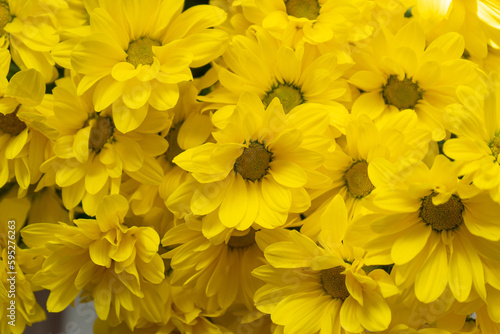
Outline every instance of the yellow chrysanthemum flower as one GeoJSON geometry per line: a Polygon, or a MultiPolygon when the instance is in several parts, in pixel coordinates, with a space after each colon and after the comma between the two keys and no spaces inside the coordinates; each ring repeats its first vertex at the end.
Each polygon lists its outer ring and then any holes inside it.
{"type": "Polygon", "coordinates": [[[353,54],[359,71],[353,74],[349,82],[361,89],[363,93],[357,98],[352,107],[352,113],[356,115],[365,114],[375,120],[392,115],[402,110],[409,109],[414,110],[418,117],[419,122],[418,127],[432,131],[433,140],[442,140],[446,135],[443,123],[443,110],[448,104],[457,103],[455,89],[460,85],[472,84],[477,77],[476,64],[461,58],[464,51],[464,38],[457,33],[452,32],[442,35],[427,46],[423,28],[416,21],[411,21],[403,27],[394,35],[384,29],[373,40],[370,48],[361,48],[353,54]]]}
{"type": "Polygon", "coordinates": [[[500,89],[498,85],[500,77],[496,72],[489,77],[489,89],[488,94],[484,99],[481,92],[467,87],[460,87],[457,91],[461,104],[453,104],[448,107],[445,114],[450,130],[459,137],[445,141],[443,148],[445,154],[463,165],[462,173],[471,175],[475,186],[481,189],[488,190],[493,199],[500,204],[500,89]]]}
{"type": "Polygon", "coordinates": [[[8,83],[5,77],[0,83],[0,130],[0,187],[6,184],[11,178],[15,178],[20,187],[20,192],[26,192],[30,184],[35,184],[42,175],[39,169],[46,157],[44,153],[48,142],[46,136],[56,136],[55,132],[48,127],[45,122],[50,113],[41,106],[45,90],[44,80],[41,74],[33,69],[17,72],[8,83]]]}
{"type": "Polygon", "coordinates": [[[109,319],[115,325],[124,321],[132,330],[140,318],[159,323],[169,321],[164,316],[164,303],[158,292],[161,288],[160,284],[164,278],[164,264],[158,252],[160,238],[153,228],[124,225],[124,218],[128,210],[128,202],[120,195],[110,195],[103,199],[97,211],[96,219],[79,219],[74,221],[77,226],[69,226],[62,223],[58,225],[41,223],[28,226],[21,231],[25,244],[45,257],[43,268],[34,275],[33,282],[51,291],[47,303],[47,309],[51,312],[60,312],[67,306],[83,291],[83,296],[93,300],[98,317],[103,320],[109,319]]]}
{"type": "Polygon", "coordinates": [[[42,170],[45,174],[37,189],[55,183],[62,188],[62,196],[65,207],[71,210],[82,201],[84,212],[93,216],[99,203],[105,195],[119,193],[122,173],[124,172],[141,183],[158,185],[163,177],[163,170],[155,158],[164,153],[168,146],[166,140],[158,134],[170,126],[171,117],[169,113],[151,110],[148,119],[135,131],[125,134],[115,128],[115,120],[109,107],[99,113],[95,113],[92,102],[92,93],[88,92],[79,97],[76,93],[76,87],[71,78],[64,78],[57,81],[57,86],[54,90],[54,117],[48,122],[60,132],[53,149],[55,155],[42,164],[42,170]]]}
{"type": "MultiPolygon", "coordinates": [[[[118,130],[125,133],[133,130],[140,126],[146,117],[149,105],[159,110],[168,110],[176,104],[179,94],[177,83],[193,79],[189,67],[200,67],[223,53],[228,34],[220,30],[208,29],[223,22],[227,16],[224,11],[214,6],[195,6],[181,13],[184,1],[168,0],[125,1],[104,0],[90,15],[91,34],[81,39],[70,52],[71,68],[83,76],[78,86],[78,96],[95,86],[93,94],[95,111],[101,111],[113,104],[113,117],[118,130]]],[[[75,43],[70,40],[68,44],[75,43]]]]}
{"type": "Polygon", "coordinates": [[[31,276],[39,269],[41,258],[34,253],[19,246],[20,235],[19,231],[25,224],[31,204],[27,198],[17,198],[17,192],[16,187],[5,187],[0,190],[0,245],[0,315],[3,319],[0,323],[0,333],[22,334],[26,326],[30,326],[34,323],[45,320],[45,313],[36,300],[33,292],[37,287],[31,284],[31,276]]]}
{"type": "Polygon", "coordinates": [[[413,16],[421,23],[430,39],[433,40],[446,33],[452,31],[460,33],[465,38],[465,47],[467,54],[473,58],[480,60],[485,58],[492,47],[496,49],[500,48],[500,7],[497,2],[490,0],[449,0],[445,1],[435,0],[418,0],[411,11],[413,16]]]}
{"type": "Polygon", "coordinates": [[[500,227],[495,222],[500,219],[500,205],[492,201],[487,194],[470,184],[470,178],[458,179],[457,164],[438,154],[431,169],[422,163],[416,163],[411,170],[399,173],[394,164],[382,159],[373,160],[369,170],[370,178],[375,187],[371,197],[377,214],[364,216],[352,225],[347,237],[348,242],[362,246],[373,254],[378,254],[379,263],[395,263],[393,271],[397,285],[406,289],[413,284],[416,297],[421,301],[427,303],[437,299],[449,284],[453,297],[461,302],[465,301],[473,291],[486,301],[485,283],[489,280],[485,275],[484,259],[500,260],[500,251],[496,249],[500,235],[500,227]]]}
{"type": "Polygon", "coordinates": [[[327,111],[319,105],[308,104],[296,107],[286,116],[278,99],[274,99],[265,110],[260,98],[253,93],[243,93],[236,107],[228,106],[218,110],[213,117],[213,123],[220,129],[212,134],[217,143],[208,143],[187,150],[177,156],[173,162],[183,169],[189,171],[198,183],[186,183],[170,196],[170,200],[176,201],[177,197],[190,196],[190,208],[195,215],[205,215],[217,210],[221,223],[227,227],[245,230],[255,223],[265,228],[271,228],[285,224],[289,212],[302,212],[310,206],[310,200],[306,188],[322,187],[330,179],[316,171],[323,161],[322,151],[331,146],[331,140],[322,134],[327,130],[329,121],[327,111]]]}
{"type": "Polygon", "coordinates": [[[364,250],[346,245],[342,243],[343,235],[348,223],[345,205],[341,197],[337,196],[331,202],[326,214],[330,220],[322,225],[324,229],[319,239],[320,247],[310,239],[296,231],[280,230],[267,230],[256,236],[260,247],[265,247],[264,254],[269,264],[258,268],[253,272],[255,276],[265,281],[265,285],[256,292],[254,299],[257,307],[260,311],[271,314],[273,322],[284,327],[285,334],[347,333],[361,333],[366,329],[373,332],[385,330],[391,322],[391,312],[384,298],[393,295],[398,292],[388,274],[379,268],[367,274],[363,268],[364,250]]]}
{"type": "Polygon", "coordinates": [[[242,0],[233,2],[233,5],[241,5],[245,16],[250,22],[260,25],[281,40],[290,39],[290,34],[298,30],[301,37],[298,41],[303,40],[308,43],[317,44],[333,41],[339,43],[358,41],[367,37],[372,33],[373,27],[369,26],[367,14],[374,6],[374,2],[369,0],[342,1],[326,0],[242,0]]]}
{"type": "Polygon", "coordinates": [[[163,247],[175,247],[174,249],[162,255],[162,257],[171,259],[172,272],[170,276],[172,285],[180,285],[194,292],[193,298],[198,305],[210,313],[223,312],[234,303],[243,303],[249,311],[254,310],[252,298],[257,288],[262,284],[250,274],[252,270],[263,264],[261,251],[255,242],[256,231],[252,228],[247,231],[242,232],[217,226],[223,226],[218,222],[204,221],[202,226],[201,220],[190,218],[186,224],[181,224],[168,231],[162,241],[163,247]],[[214,226],[217,231],[214,235],[214,226]]]}
{"type": "Polygon", "coordinates": [[[240,96],[245,92],[255,92],[267,107],[275,97],[279,98],[285,112],[289,112],[296,106],[309,103],[319,103],[330,110],[331,123],[335,127],[343,130],[346,121],[347,111],[345,107],[339,103],[350,99],[350,93],[346,81],[342,77],[348,66],[338,64],[336,56],[332,53],[319,56],[311,46],[300,47],[294,50],[271,36],[268,32],[261,28],[254,27],[244,36],[238,35],[233,38],[229,48],[223,55],[224,67],[216,66],[220,86],[206,96],[199,97],[200,100],[211,102],[210,108],[216,109],[228,104],[236,104],[240,96]]]}
{"type": "Polygon", "coordinates": [[[302,222],[301,232],[315,240],[320,230],[320,225],[317,221],[327,205],[335,195],[339,194],[344,198],[350,217],[355,217],[366,212],[365,204],[374,187],[369,177],[368,171],[371,161],[378,157],[382,157],[397,163],[401,166],[408,165],[415,161],[421,161],[427,152],[428,143],[430,139],[430,133],[416,128],[417,121],[416,115],[408,110],[395,115],[389,118],[377,128],[369,118],[363,116],[356,120],[352,120],[348,123],[345,137],[339,140],[343,147],[338,146],[336,150],[325,155],[324,171],[333,181],[330,187],[316,190],[312,194],[314,198],[312,207],[315,211],[302,222]]]}
{"type": "Polygon", "coordinates": [[[34,69],[38,71],[42,74],[44,82],[51,82],[57,78],[58,73],[55,67],[55,63],[50,54],[51,49],[59,42],[59,37],[56,32],[56,28],[54,24],[57,20],[54,14],[59,8],[59,4],[55,4],[40,0],[2,0],[0,3],[0,48],[9,48],[13,60],[22,70],[27,69],[34,69]]]}

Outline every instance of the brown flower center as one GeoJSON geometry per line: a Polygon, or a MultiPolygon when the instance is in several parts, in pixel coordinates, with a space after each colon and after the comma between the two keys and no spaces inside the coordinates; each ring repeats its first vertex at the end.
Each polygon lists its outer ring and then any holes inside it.
{"type": "Polygon", "coordinates": [[[27,127],[26,124],[17,117],[17,113],[19,108],[19,105],[15,110],[15,111],[6,115],[0,113],[0,129],[5,133],[6,133],[10,134],[14,136],[19,134],[20,133],[27,127]]]}
{"type": "Polygon", "coordinates": [[[452,195],[447,202],[436,206],[432,203],[432,198],[436,196],[436,192],[423,198],[422,201],[419,215],[426,225],[430,225],[432,229],[439,232],[445,230],[452,230],[460,226],[464,222],[463,217],[464,206],[458,196],[452,195]]]}
{"type": "Polygon", "coordinates": [[[391,75],[388,79],[386,84],[383,88],[382,94],[386,104],[392,105],[396,107],[401,110],[408,109],[413,109],[419,100],[422,99],[422,91],[419,87],[417,83],[415,83],[409,78],[404,78],[403,80],[399,80],[396,75],[391,75]]]}
{"type": "Polygon", "coordinates": [[[338,266],[333,268],[322,270],[320,272],[320,280],[322,284],[325,291],[334,298],[344,301],[350,294],[345,284],[345,274],[341,273],[346,269],[342,266],[338,266]]]}
{"type": "Polygon", "coordinates": [[[273,87],[262,100],[263,104],[267,107],[275,97],[278,97],[283,107],[285,114],[287,114],[295,107],[305,102],[302,94],[299,88],[292,85],[286,84],[278,84],[273,87]]]}
{"type": "Polygon", "coordinates": [[[288,15],[293,16],[300,18],[306,18],[310,20],[315,20],[319,16],[320,10],[320,6],[318,0],[286,0],[285,2],[287,13],[288,15]]]}
{"type": "Polygon", "coordinates": [[[255,233],[256,231],[252,228],[250,228],[247,234],[240,236],[231,236],[227,244],[230,248],[234,249],[235,248],[245,248],[250,246],[254,244],[255,242],[255,233]]]}
{"type": "Polygon", "coordinates": [[[112,118],[108,117],[98,117],[95,123],[92,127],[90,132],[89,141],[89,148],[95,151],[100,151],[106,142],[112,137],[114,129],[114,124],[112,118]]]}
{"type": "Polygon", "coordinates": [[[364,161],[358,161],[352,164],[348,171],[345,173],[344,177],[348,191],[353,197],[360,198],[367,196],[375,187],[371,182],[368,175],[368,162],[364,161]]]}
{"type": "Polygon", "coordinates": [[[235,172],[239,173],[246,180],[254,181],[259,180],[265,175],[269,167],[272,157],[272,153],[267,150],[264,145],[258,142],[251,142],[249,146],[245,148],[241,156],[237,158],[234,167],[235,172]]]}
{"type": "Polygon", "coordinates": [[[126,61],[132,64],[136,67],[140,64],[145,65],[152,65],[153,61],[154,54],[151,47],[162,45],[159,41],[154,40],[147,37],[142,37],[134,41],[131,41],[126,52],[128,55],[126,61]]]}

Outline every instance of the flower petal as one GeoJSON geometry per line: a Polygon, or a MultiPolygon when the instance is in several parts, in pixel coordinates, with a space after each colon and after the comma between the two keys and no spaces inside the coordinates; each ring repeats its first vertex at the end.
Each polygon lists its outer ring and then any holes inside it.
{"type": "Polygon", "coordinates": [[[415,295],[421,302],[428,303],[432,302],[438,299],[446,287],[448,282],[448,260],[446,247],[439,239],[437,245],[432,253],[428,257],[421,270],[417,272],[415,283],[415,295]]]}
{"type": "Polygon", "coordinates": [[[303,169],[293,162],[282,160],[270,162],[270,167],[269,172],[278,183],[286,187],[296,188],[304,186],[307,181],[307,175],[303,169]]]}

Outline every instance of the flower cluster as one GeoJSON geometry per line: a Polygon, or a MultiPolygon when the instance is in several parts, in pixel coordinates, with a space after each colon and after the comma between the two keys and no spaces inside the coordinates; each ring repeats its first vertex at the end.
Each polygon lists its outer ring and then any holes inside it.
{"type": "Polygon", "coordinates": [[[500,334],[500,5],[492,0],[215,0],[199,5],[177,0],[0,0],[0,275],[1,333],[22,333],[26,326],[45,319],[45,312],[61,312],[79,296],[81,303],[93,301],[97,315],[94,333],[291,334],[456,334],[465,333],[500,334]],[[38,305],[33,292],[44,289],[51,291],[46,305],[38,305]],[[14,298],[16,327],[4,321],[14,298]],[[15,274],[16,292],[7,278],[15,274]]]}

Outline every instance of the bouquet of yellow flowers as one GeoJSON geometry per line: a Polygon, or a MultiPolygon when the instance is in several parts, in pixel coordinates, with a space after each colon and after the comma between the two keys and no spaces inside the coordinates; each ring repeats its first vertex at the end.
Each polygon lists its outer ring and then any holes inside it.
{"type": "Polygon", "coordinates": [[[45,320],[46,312],[60,312],[76,302],[93,302],[97,316],[94,333],[287,334],[450,334],[467,333],[500,334],[500,4],[495,0],[217,0],[202,4],[179,0],[0,0],[0,332],[19,334],[34,323],[45,320]],[[46,305],[38,305],[34,291],[50,290],[46,305]]]}

